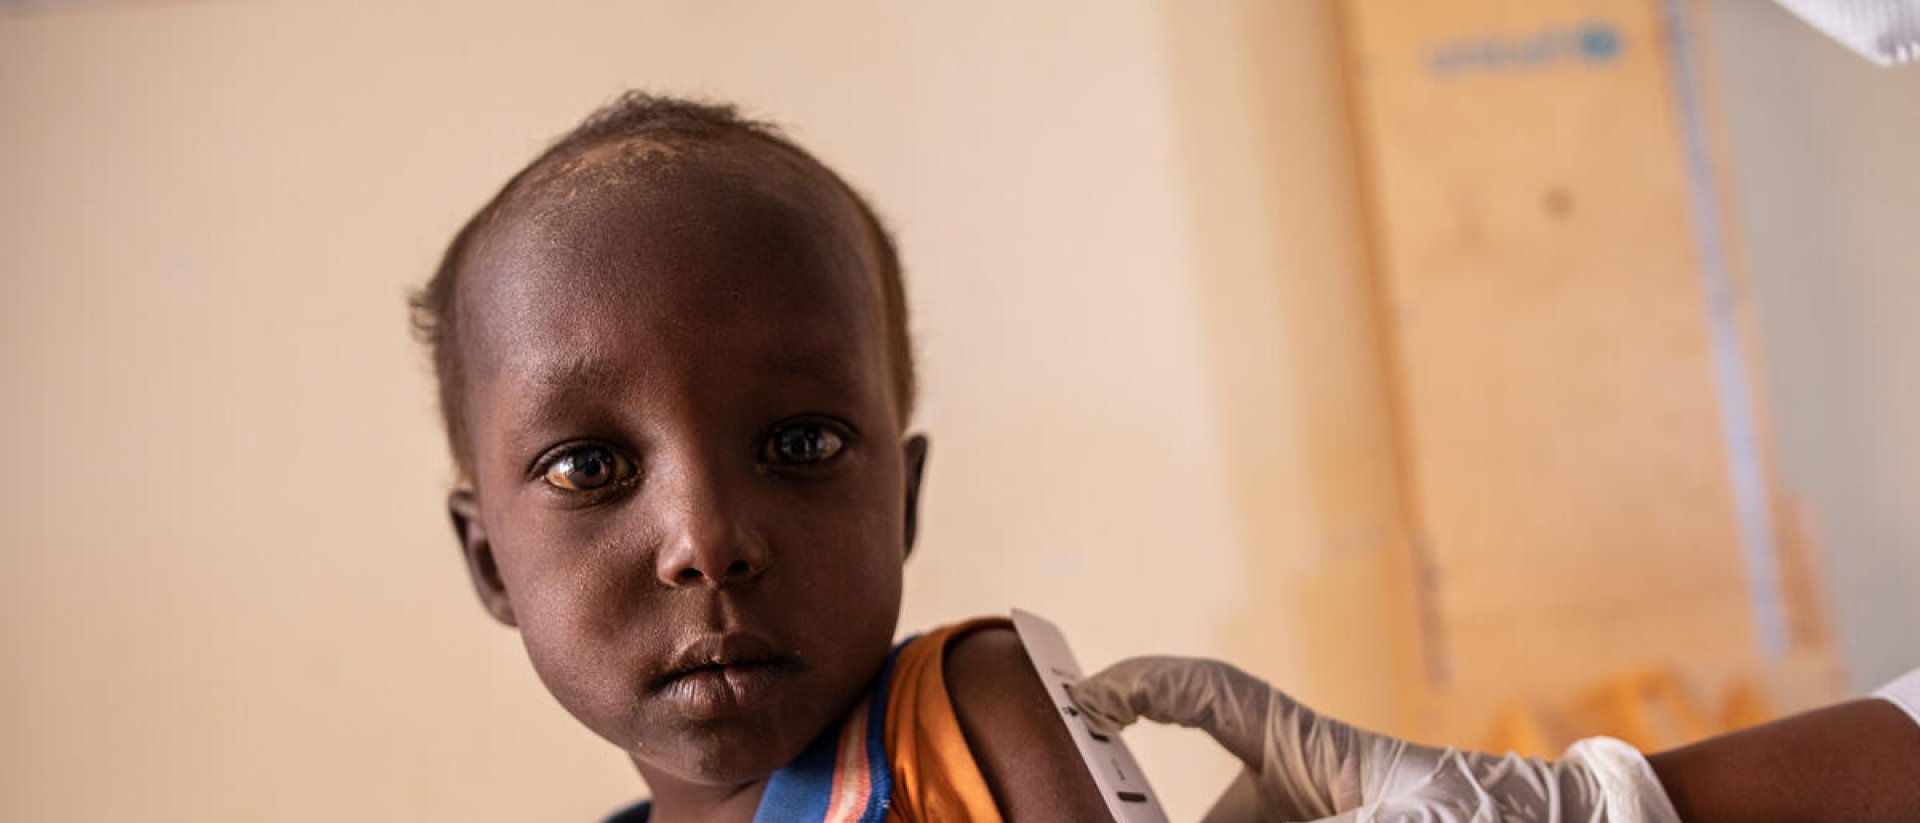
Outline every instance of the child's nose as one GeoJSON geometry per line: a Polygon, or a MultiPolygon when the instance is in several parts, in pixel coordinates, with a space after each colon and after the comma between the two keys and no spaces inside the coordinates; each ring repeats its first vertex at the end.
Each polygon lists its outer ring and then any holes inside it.
{"type": "Polygon", "coordinates": [[[740,513],[710,481],[689,484],[657,560],[656,574],[663,583],[676,587],[698,585],[717,587],[750,581],[765,571],[769,560],[768,551],[761,536],[742,523],[740,513]]]}

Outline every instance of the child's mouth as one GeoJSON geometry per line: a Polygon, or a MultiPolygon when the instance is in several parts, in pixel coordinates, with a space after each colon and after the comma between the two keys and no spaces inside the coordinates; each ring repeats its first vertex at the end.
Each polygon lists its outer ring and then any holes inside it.
{"type": "Polygon", "coordinates": [[[777,661],[706,666],[672,677],[665,685],[662,694],[685,715],[697,719],[712,719],[758,711],[771,705],[781,683],[795,668],[790,664],[777,661]]]}
{"type": "Polygon", "coordinates": [[[763,710],[774,702],[778,688],[800,667],[792,656],[781,653],[773,642],[761,637],[744,633],[700,638],[684,646],[665,675],[655,681],[655,691],[686,716],[696,719],[713,719],[763,710]]]}

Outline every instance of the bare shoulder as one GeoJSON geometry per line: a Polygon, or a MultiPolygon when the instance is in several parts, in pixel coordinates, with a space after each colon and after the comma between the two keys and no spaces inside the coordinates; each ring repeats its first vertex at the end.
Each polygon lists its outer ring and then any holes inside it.
{"type": "Polygon", "coordinates": [[[1110,820],[1106,807],[1054,706],[1011,627],[994,627],[971,632],[953,643],[945,652],[945,680],[963,733],[1004,817],[1009,821],[1110,820]]]}

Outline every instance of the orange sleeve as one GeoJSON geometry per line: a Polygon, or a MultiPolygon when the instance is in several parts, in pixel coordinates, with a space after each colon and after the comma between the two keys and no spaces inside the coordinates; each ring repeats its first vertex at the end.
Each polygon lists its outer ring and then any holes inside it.
{"type": "Polygon", "coordinates": [[[930,823],[948,821],[971,821],[975,823],[999,823],[1002,819],[987,784],[965,740],[946,687],[943,664],[945,651],[954,641],[971,632],[989,627],[1013,627],[1006,618],[981,618],[937,629],[908,643],[896,656],[889,689],[884,734],[893,785],[887,823],[930,823]]]}

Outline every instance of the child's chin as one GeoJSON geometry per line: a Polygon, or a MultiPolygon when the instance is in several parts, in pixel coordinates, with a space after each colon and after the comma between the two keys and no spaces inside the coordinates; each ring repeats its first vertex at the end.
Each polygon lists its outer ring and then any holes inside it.
{"type": "Polygon", "coordinates": [[[811,740],[789,738],[777,730],[765,728],[742,728],[713,729],[679,737],[669,745],[656,748],[642,759],[656,770],[670,774],[688,783],[715,786],[739,785],[766,779],[800,755],[811,740]]]}

